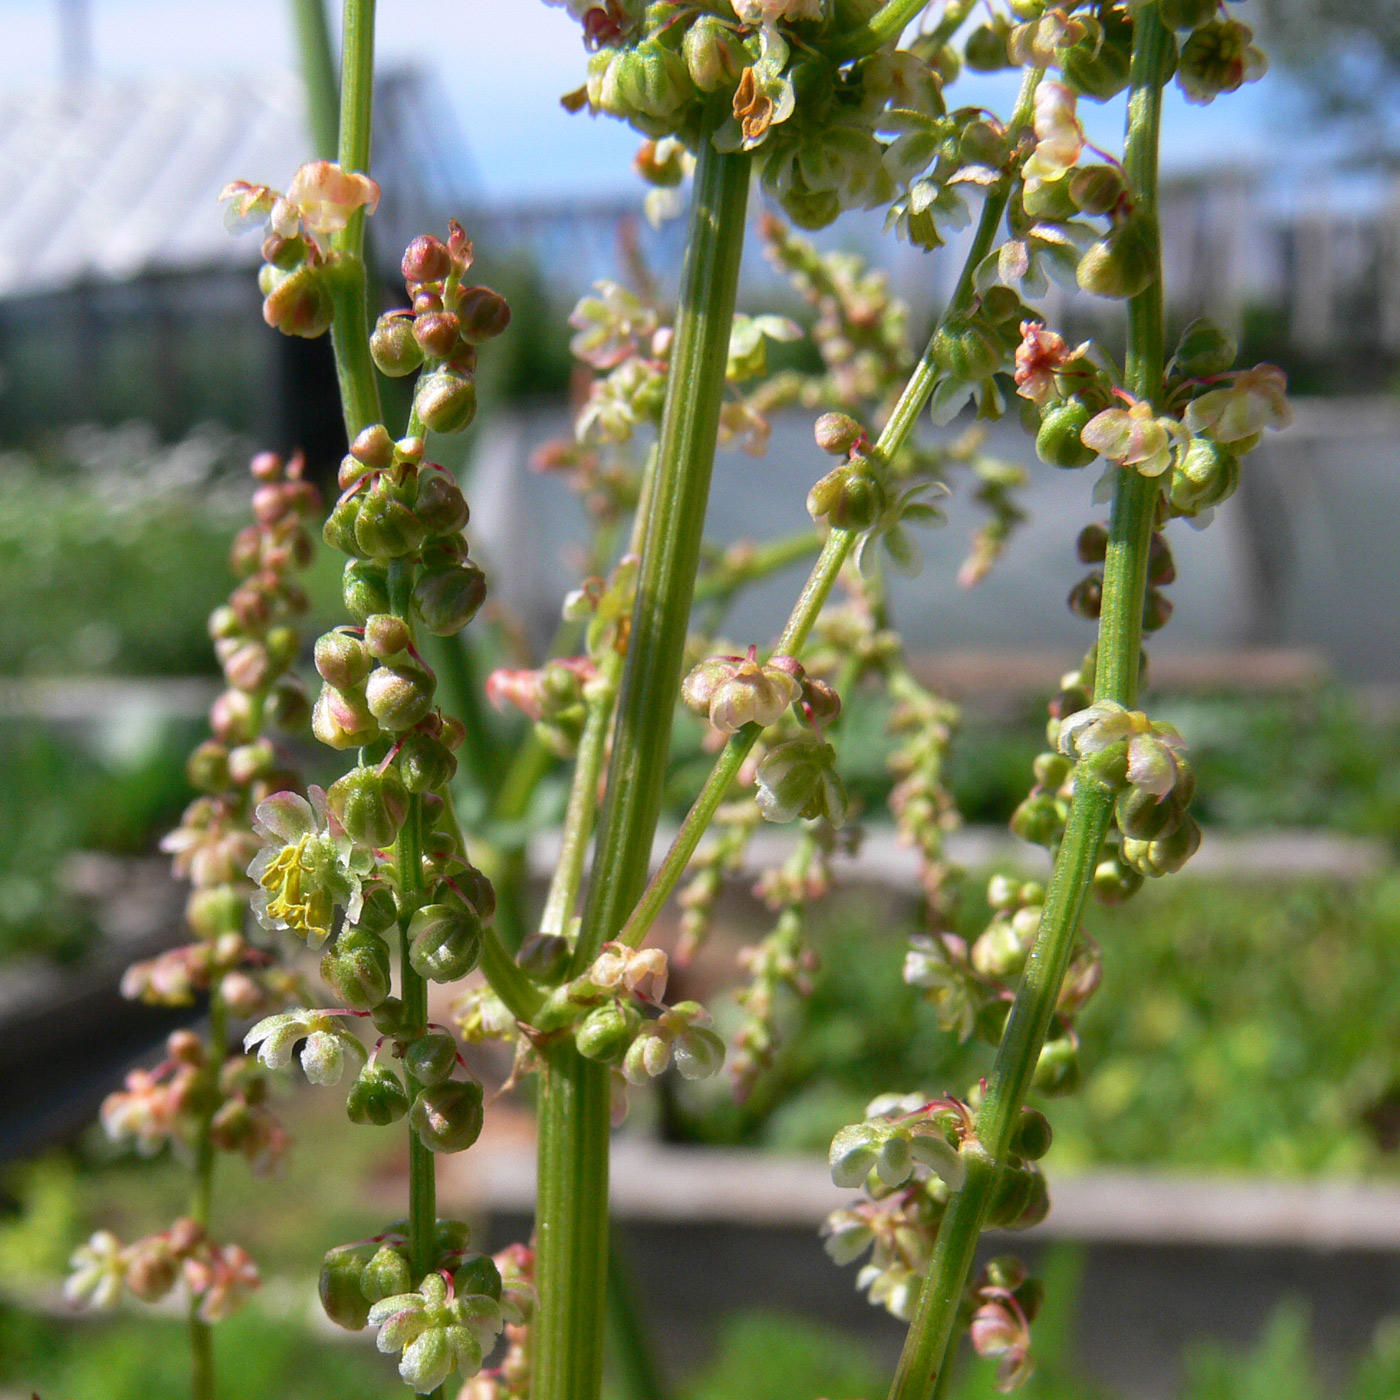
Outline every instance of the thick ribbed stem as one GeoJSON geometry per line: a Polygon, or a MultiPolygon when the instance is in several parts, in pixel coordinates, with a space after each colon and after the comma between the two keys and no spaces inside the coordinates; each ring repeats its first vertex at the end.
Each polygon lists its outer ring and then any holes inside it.
{"type": "MultiPolygon", "coordinates": [[[[1022,977],[977,1120],[977,1146],[966,1150],[967,1179],[948,1204],[900,1363],[889,1394],[891,1400],[927,1400],[947,1357],[955,1320],[990,1201],[1055,1008],[1102,843],[1112,820],[1114,793],[1093,779],[1078,777],[1065,833],[1055,861],[1038,934],[1022,977]]],[[[1095,697],[1131,706],[1136,698],[1149,544],[1159,482],[1124,469],[1115,486],[1100,624],[1095,697]]],[[[1152,6],[1136,7],[1125,168],[1134,202],[1142,217],[1155,220],[1160,98],[1169,40],[1152,6]]],[[[1136,396],[1159,403],[1162,392],[1162,294],[1160,267],[1151,285],[1129,303],[1128,385],[1136,396]]]]}
{"type": "MultiPolygon", "coordinates": [[[[721,154],[706,142],[699,156],[653,489],[645,511],[643,544],[598,846],[572,970],[581,973],[618,928],[645,882],[661,796],[709,490],[743,240],[751,160],[743,153],[721,154]]],[[[541,1077],[536,1269],[540,1298],[535,1337],[533,1400],[596,1400],[600,1389],[607,1258],[609,1070],[583,1058],[567,1040],[548,1049],[541,1077]]]]}

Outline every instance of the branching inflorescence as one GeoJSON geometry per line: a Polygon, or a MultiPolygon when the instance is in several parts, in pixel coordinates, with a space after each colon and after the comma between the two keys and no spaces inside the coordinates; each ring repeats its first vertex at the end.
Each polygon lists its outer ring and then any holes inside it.
{"type": "MultiPolygon", "coordinates": [[[[701,1004],[666,1001],[668,955],[645,942],[667,900],[680,890],[683,962],[707,935],[718,891],[762,823],[804,823],[792,851],[758,882],[776,922],[748,951],[729,1074],[742,1094],[762,1079],[780,1048],[784,1004],[809,984],[806,908],[830,886],[833,854],[858,847],[857,813],[840,775],[844,699],[869,689],[889,700],[896,830],[920,857],[924,911],[904,968],[949,1034],[996,1050],[990,1075],[963,1093],[883,1093],[831,1146],[833,1179],[864,1194],[827,1222],[828,1249],[842,1263],[871,1251],[858,1283],[911,1327],[890,1400],[927,1400],[964,1330],[1010,1389],[1028,1376],[1039,1285],[1008,1257],[969,1277],[981,1231],[1044,1218],[1050,1122],[1026,1097],[1069,1092],[1080,1077],[1074,1019],[1102,976],[1097,947],[1080,926],[1088,894],[1112,903],[1185,864],[1200,842],[1182,736],[1138,707],[1141,641],[1170,618],[1170,519],[1202,525],[1237,486],[1241,458],[1290,415],[1279,371],[1235,368],[1230,336],[1201,319],[1166,353],[1156,194],[1161,91],[1173,73],[1190,100],[1204,103],[1263,72],[1250,32],[1217,0],[1009,0],[975,9],[969,0],[735,0],[721,4],[569,0],[590,53],[586,81],[564,104],[626,119],[646,138],[636,162],[656,218],[680,212],[677,191],[692,180],[685,264],[674,314],[638,264],[633,286],[604,282],[575,309],[573,351],[589,373],[572,435],[536,457],[586,501],[593,537],[549,656],[493,671],[485,695],[533,722],[510,762],[475,774],[497,831],[520,821],[551,763],[573,763],[559,857],[540,919],[518,939],[493,927],[497,891],[470,857],[451,792],[459,758],[491,750],[484,712],[443,713],[424,639],[459,646],[488,589],[465,535],[470,510],[456,480],[429,456],[429,435],[460,432],[475,416],[477,349],[508,328],[504,299],[467,279],[474,253],[462,227],[414,239],[402,258],[407,304],[370,322],[362,229],[380,194],[369,174],[372,0],[346,0],[340,159],[303,166],[285,193],[242,183],[226,191],[234,224],[263,226],[265,318],[284,333],[333,336],[349,442],[323,539],[343,554],[346,623],[316,641],[315,736],[356,759],[326,792],[274,791],[275,751],[258,737],[297,648],[274,624],[289,596],[261,542],[243,550],[273,582],[263,611],[234,608],[214,629],[233,689],[215,709],[220,743],[195,755],[202,798],[179,834],[200,888],[199,946],[141,975],[145,986],[216,987],[213,1049],[179,1037],[168,1068],[132,1084],[106,1116],[150,1144],[176,1132],[207,1146],[238,1117],[240,1151],[271,1153],[251,1061],[224,1058],[222,1007],[244,1015],[289,1000],[246,1035],[266,1070],[298,1061],[314,1083],[351,1082],[346,1110],[356,1123],[408,1122],[409,1198],[405,1218],[325,1256],[320,1296],[342,1327],[371,1327],[419,1394],[462,1378],[464,1400],[596,1400],[601,1382],[609,1127],[634,1087],[674,1067],[690,1079],[714,1075],[727,1051],[701,1004]],[[985,514],[959,576],[969,586],[991,569],[1019,522],[1024,468],[989,457],[975,428],[943,442],[915,432],[924,411],[942,428],[970,406],[985,420],[1017,407],[1048,467],[1078,470],[1102,459],[1110,520],[1083,528],[1071,608],[1098,623],[1098,641],[1051,701],[1047,743],[1012,829],[1053,856],[1049,880],[991,879],[989,924],[970,942],[954,931],[963,876],[943,846],[957,818],[944,773],[959,714],[912,671],[887,598],[886,570],[918,571],[917,528],[940,523],[937,499],[965,478],[985,514]],[[483,1127],[483,1093],[449,1028],[429,1020],[427,987],[483,973],[454,1003],[461,1042],[509,1041],[517,1075],[538,1074],[539,1188],[535,1240],[491,1259],[470,1250],[466,1225],[437,1218],[434,1155],[469,1148],[483,1127]],[[754,180],[795,226],[819,230],[848,209],[881,209],[898,236],[931,253],[969,225],[960,275],[920,354],[885,279],[853,255],[822,253],[771,211],[760,217],[762,241],[812,312],[816,370],[769,369],[771,348],[806,334],[794,320],[734,312],[750,190],[754,180]],[[766,451],[775,411],[817,412],[809,532],[720,550],[702,538],[716,445],[766,451]],[[1033,307],[1054,279],[1128,305],[1127,358],[1063,339],[1033,307]],[[677,705],[700,720],[714,763],[659,865],[651,861],[677,705]],[[290,979],[244,969],[245,864],[258,920],[317,949],[336,1004],[320,1007],[290,979]],[[752,582],[805,561],[811,568],[775,645],[724,639],[732,602],[752,582]],[[962,69],[1023,71],[1018,101],[1007,118],[948,98],[962,69]],[[1087,144],[1077,107],[1128,92],[1128,132],[1122,161],[1087,144]],[[390,431],[375,374],[416,377],[408,423],[390,431]],[[505,1359],[484,1367],[504,1326],[505,1359]]],[[[152,1269],[104,1237],[93,1238],[74,1288],[102,1297],[152,1269]]],[[[260,460],[263,532],[312,508],[296,470],[260,460]]],[[[154,1251],[180,1261],[207,1317],[217,1250],[194,1226],[154,1251]]],[[[486,827],[472,842],[518,925],[520,866],[486,827]]]]}

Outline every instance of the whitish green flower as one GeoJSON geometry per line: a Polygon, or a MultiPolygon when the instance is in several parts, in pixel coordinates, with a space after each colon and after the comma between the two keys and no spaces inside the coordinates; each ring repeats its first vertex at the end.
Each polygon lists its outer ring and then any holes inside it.
{"type": "Polygon", "coordinates": [[[1231,375],[1229,383],[1202,395],[1188,405],[1184,421],[1190,432],[1206,435],[1223,444],[1243,443],[1258,436],[1266,428],[1281,430],[1293,422],[1293,410],[1286,397],[1286,375],[1276,366],[1265,363],[1231,375]]]}
{"type": "Polygon", "coordinates": [[[259,1060],[269,1069],[282,1069],[289,1065],[296,1043],[304,1041],[299,1058],[308,1080],[314,1084],[333,1085],[342,1077],[348,1058],[362,1064],[367,1060],[365,1048],[336,1015],[325,1011],[299,1009],[265,1018],[254,1026],[245,1037],[244,1048],[249,1052],[257,1044],[259,1060]]]}
{"type": "Polygon", "coordinates": [[[93,1234],[86,1243],[76,1248],[70,1259],[71,1272],[63,1287],[64,1298],[74,1306],[88,1305],[101,1310],[111,1309],[119,1300],[125,1277],[126,1262],[120,1240],[109,1231],[102,1230],[93,1234]]]}
{"type": "Polygon", "coordinates": [[[436,1272],[425,1278],[418,1291],[384,1298],[369,1309],[368,1322],[379,1328],[377,1347],[383,1353],[402,1352],[398,1370],[403,1380],[421,1394],[433,1392],[455,1371],[468,1378],[476,1374],[503,1324],[501,1303],[483,1294],[455,1295],[450,1281],[436,1272]]]}
{"type": "Polygon", "coordinates": [[[1150,404],[1139,400],[1126,409],[1117,408],[1104,410],[1089,421],[1080,435],[1084,445],[1100,453],[1107,459],[1147,477],[1156,477],[1166,472],[1171,465],[1173,449],[1179,443],[1188,439],[1189,435],[1175,419],[1156,416],[1150,404]]]}
{"type": "Polygon", "coordinates": [[[1089,758],[1120,743],[1125,743],[1127,756],[1126,777],[1130,785],[1160,798],[1170,793],[1176,783],[1180,767],[1180,754],[1185,748],[1185,741],[1175,727],[1167,723],[1151,721],[1144,712],[1128,710],[1115,702],[1104,700],[1069,716],[1062,722],[1058,740],[1061,753],[1077,758],[1089,758]]]}

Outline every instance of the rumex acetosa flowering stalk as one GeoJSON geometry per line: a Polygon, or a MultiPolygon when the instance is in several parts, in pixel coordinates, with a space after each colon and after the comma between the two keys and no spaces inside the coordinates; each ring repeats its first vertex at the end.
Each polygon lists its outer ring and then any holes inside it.
{"type": "Polygon", "coordinates": [[[312,558],[306,524],[320,509],[319,492],[302,478],[303,462],[265,453],[253,458],[255,522],[238,533],[229,557],[240,584],[209,621],[227,687],[210,710],[213,735],[191,753],[186,772],[200,794],[161,846],[174,857],[174,872],[192,882],[185,918],[197,941],[127,969],[122,993],[156,1005],[185,1006],[207,993],[210,1027],[204,1039],[186,1029],[168,1037],[166,1061],[153,1070],[135,1069],[102,1106],[101,1122],[113,1139],[133,1141],[146,1156],[171,1143],[189,1158],[193,1175],[189,1212],[168,1229],[124,1247],[108,1232],[99,1232],[75,1256],[69,1298],[109,1305],[123,1288],[144,1301],[156,1301],[182,1279],[188,1292],[193,1395],[202,1400],[215,1394],[211,1325],[234,1311],[260,1280],[250,1257],[237,1245],[220,1243],[211,1233],[216,1152],[241,1154],[257,1172],[273,1169],[285,1151],[289,1137],[267,1103],[267,1079],[255,1062],[229,1048],[229,1021],[304,1000],[301,980],[279,964],[274,951],[249,941],[246,924],[254,890],[243,871],[258,846],[253,810],[270,792],[296,783],[277,735],[304,729],[310,712],[304,690],[290,670],[301,647],[295,621],[308,604],[294,577],[312,558]]]}

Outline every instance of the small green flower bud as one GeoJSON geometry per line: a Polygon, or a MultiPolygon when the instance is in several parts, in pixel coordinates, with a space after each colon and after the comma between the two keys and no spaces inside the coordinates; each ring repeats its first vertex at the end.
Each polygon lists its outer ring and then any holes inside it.
{"type": "Polygon", "coordinates": [[[767,755],[758,768],[756,802],[765,820],[782,823],[800,816],[809,819],[825,816],[835,827],[844,824],[847,802],[844,786],[834,768],[834,750],[829,745],[815,739],[802,739],[779,745],[767,755]]]}
{"type": "Polygon", "coordinates": [[[406,283],[417,284],[438,282],[446,278],[452,270],[452,261],[450,249],[437,237],[425,234],[415,237],[406,248],[401,263],[401,273],[406,283]]]}
{"type": "Polygon", "coordinates": [[[436,682],[433,673],[418,666],[405,664],[393,666],[379,666],[371,674],[365,686],[366,701],[370,711],[385,729],[396,732],[412,728],[431,711],[436,682]]]}
{"type": "Polygon", "coordinates": [[[475,416],[477,404],[476,386],[473,377],[444,366],[420,377],[415,388],[414,407],[420,419],[429,430],[444,434],[455,433],[467,427],[475,416]]]}
{"type": "Polygon", "coordinates": [[[448,358],[458,346],[460,324],[458,316],[454,313],[444,310],[434,310],[420,313],[412,320],[412,335],[425,355],[440,360],[448,358]]]}
{"type": "Polygon", "coordinates": [[[398,378],[413,373],[422,365],[424,354],[423,349],[416,336],[414,322],[404,315],[390,312],[380,316],[370,337],[370,351],[376,367],[388,378],[398,378]]]}
{"type": "Polygon", "coordinates": [[[371,1020],[377,1030],[383,1035],[399,1035],[409,1026],[410,1018],[407,1008],[401,998],[389,996],[371,1011],[371,1020]]]}
{"type": "Polygon", "coordinates": [[[347,612],[361,624],[372,614],[388,612],[390,608],[387,583],[387,567],[383,564],[372,560],[352,559],[345,567],[342,578],[342,599],[347,612]]]}
{"type": "Polygon", "coordinates": [[[1080,287],[1091,294],[1109,298],[1123,299],[1138,295],[1158,277],[1158,239],[1155,221],[1142,211],[1137,211],[1114,225],[1104,237],[1089,248],[1080,260],[1077,277],[1080,287]]]}
{"type": "Polygon", "coordinates": [[[402,1118],[409,1108],[408,1097],[397,1075],[388,1067],[377,1065],[365,1065],[350,1090],[346,1102],[347,1114],[351,1121],[360,1125],[385,1126],[402,1118]]]}
{"type": "Polygon", "coordinates": [[[367,468],[385,469],[393,465],[393,441],[384,425],[376,423],[361,430],[350,445],[349,452],[353,459],[367,468]]]}
{"type": "Polygon", "coordinates": [[[1155,794],[1129,786],[1118,797],[1115,810],[1117,823],[1124,836],[1135,840],[1150,841],[1170,835],[1180,826],[1184,813],[1182,804],[1172,800],[1172,795],[1159,799],[1155,794]]]}
{"type": "Polygon", "coordinates": [[[1010,829],[1019,838],[1036,845],[1052,846],[1058,838],[1063,826],[1063,821],[1053,797],[1047,793],[1032,793],[1024,799],[1014,811],[1010,820],[1010,829]]]}
{"type": "Polygon", "coordinates": [[[457,760],[442,743],[425,733],[415,731],[406,736],[395,763],[409,793],[421,795],[443,787],[453,779],[457,769],[457,760]]]}
{"type": "Polygon", "coordinates": [[[1008,1228],[1018,1221],[1033,1201],[1035,1193],[1035,1180],[1039,1174],[1029,1170],[1009,1167],[1003,1167],[998,1175],[987,1217],[987,1224],[993,1228],[1008,1228]]]}
{"type": "Polygon", "coordinates": [[[499,1270],[490,1256],[477,1253],[464,1259],[453,1274],[454,1290],[457,1296],[484,1296],[499,1302],[502,1292],[502,1280],[499,1270]]]}
{"type": "Polygon", "coordinates": [[[1012,288],[995,284],[980,295],[981,309],[988,319],[1000,325],[1014,321],[1019,322],[1027,316],[1027,310],[1020,297],[1012,288]]]}
{"type": "Polygon", "coordinates": [[[1052,1142],[1052,1128],[1045,1115],[1030,1107],[1022,1107],[1013,1136],[1011,1149],[1014,1154],[1028,1161],[1036,1161],[1045,1156],[1052,1142]]]}
{"type": "Polygon", "coordinates": [[[1020,899],[1020,884],[1014,877],[1004,874],[995,874],[989,878],[986,895],[989,906],[995,910],[1011,910],[1018,906],[1020,899]]]}
{"type": "Polygon", "coordinates": [[[1095,164],[1074,169],[1068,176],[1069,192],[1078,211],[1096,217],[1111,213],[1123,199],[1126,189],[1121,168],[1113,165],[1095,164]]]}
{"type": "Polygon", "coordinates": [[[1122,846],[1123,858],[1143,875],[1156,878],[1179,871],[1200,847],[1201,830],[1194,817],[1187,813],[1175,831],[1170,835],[1150,842],[1125,839],[1122,846]]]}
{"type": "Polygon", "coordinates": [[[664,121],[672,117],[695,92],[685,60],[659,39],[647,39],[618,55],[609,73],[606,85],[616,106],[616,114],[625,118],[642,117],[664,121]]]}
{"type": "Polygon", "coordinates": [[[1081,211],[1073,196],[1071,181],[1067,176],[1055,179],[1027,179],[1022,192],[1022,206],[1029,219],[1055,222],[1062,222],[1073,218],[1081,211]]]}
{"type": "Polygon", "coordinates": [[[229,752],[226,746],[213,739],[209,739],[199,744],[188,758],[185,769],[187,778],[191,785],[199,791],[212,794],[222,791],[229,786],[229,752]]]}
{"type": "Polygon", "coordinates": [[[456,1042],[450,1034],[440,1031],[430,1031],[410,1042],[404,1052],[404,1066],[411,1078],[424,1085],[438,1083],[450,1077],[456,1065],[457,1051],[456,1042]]]}
{"type": "Polygon", "coordinates": [[[682,47],[682,53],[691,80],[700,91],[708,93],[722,88],[729,89],[736,87],[743,71],[749,62],[749,57],[738,35],[730,27],[715,16],[702,14],[686,31],[682,47]]]}
{"type": "Polygon", "coordinates": [[[1142,627],[1144,632],[1150,633],[1160,630],[1169,621],[1174,609],[1172,602],[1156,588],[1151,588],[1147,593],[1144,599],[1142,627]]]}
{"type": "Polygon", "coordinates": [[[201,939],[212,941],[223,934],[240,932],[244,925],[248,900],[231,884],[220,884],[192,889],[186,904],[186,919],[192,931],[201,939]]]}
{"type": "Polygon", "coordinates": [[[342,931],[334,946],[323,955],[320,966],[321,976],[347,1006],[356,1010],[372,1011],[386,999],[391,987],[390,952],[385,939],[361,926],[353,926],[342,931]]]}
{"type": "Polygon", "coordinates": [[[1033,773],[1038,784],[1049,791],[1054,791],[1061,787],[1071,772],[1073,766],[1071,760],[1059,753],[1046,752],[1038,755],[1033,762],[1033,773]]]}
{"type": "Polygon", "coordinates": [[[540,933],[531,933],[523,939],[515,961],[534,980],[545,983],[552,983],[558,980],[566,968],[571,950],[567,939],[560,936],[540,933]]]}
{"type": "Polygon", "coordinates": [[[1007,38],[1008,32],[1005,22],[1001,24],[985,24],[974,29],[968,37],[964,50],[964,57],[968,68],[978,72],[995,72],[1012,66],[1008,53],[1007,38]]]}
{"type": "Polygon", "coordinates": [[[578,1052],[586,1058],[608,1063],[617,1063],[621,1061],[642,1024],[642,1017],[634,1007],[616,1002],[608,1002],[589,1013],[577,1027],[574,1038],[578,1052]]]}
{"type": "Polygon", "coordinates": [[[340,690],[350,690],[359,685],[369,674],[373,661],[360,639],[344,631],[337,630],[322,635],[315,644],[314,661],[316,669],[326,682],[340,690]]]}
{"type": "Polygon", "coordinates": [[[843,457],[865,436],[864,430],[858,422],[847,414],[836,412],[829,412],[821,415],[816,421],[814,432],[817,446],[824,452],[843,457]]]}
{"type": "Polygon", "coordinates": [[[409,794],[392,764],[382,772],[371,766],[357,767],[337,780],[327,792],[327,806],[356,845],[373,849],[384,849],[393,844],[407,817],[409,794]]]}
{"type": "Polygon", "coordinates": [[[1095,523],[1084,527],[1077,538],[1076,550],[1079,560],[1086,564],[1102,563],[1107,558],[1108,531],[1103,525],[1095,523]]]}
{"type": "Polygon", "coordinates": [[[361,494],[343,498],[333,505],[322,528],[322,537],[327,546],[340,552],[356,556],[363,553],[356,539],[355,530],[361,507],[361,494]]]}
{"type": "Polygon", "coordinates": [[[318,266],[304,265],[272,281],[263,303],[263,316],[266,323],[284,334],[307,338],[318,338],[330,328],[334,315],[334,307],[324,270],[318,266]]]}
{"type": "Polygon", "coordinates": [[[1061,53],[1061,72],[1066,82],[1083,95],[1105,102],[1126,88],[1130,75],[1132,22],[1114,7],[1100,6],[1097,11],[1103,27],[1102,35],[1088,35],[1061,53]]]}
{"type": "Polygon", "coordinates": [[[1240,461],[1231,449],[1207,438],[1195,437],[1173,466],[1169,491],[1169,497],[1173,510],[1182,515],[1191,516],[1221,503],[1233,494],[1238,485],[1240,474],[1240,461]]]}
{"type": "Polygon", "coordinates": [[[466,561],[452,567],[423,570],[414,586],[414,605],[424,625],[434,636],[453,636],[472,620],[486,598],[487,584],[484,573],[473,563],[466,561]]]}
{"type": "Polygon", "coordinates": [[[985,976],[1007,979],[1017,976],[1025,965],[1026,950],[1011,923],[1000,919],[993,921],[973,944],[970,956],[973,967],[985,976]]]}
{"type": "Polygon", "coordinates": [[[312,710],[312,732],[319,742],[339,750],[364,746],[378,737],[379,727],[358,694],[343,692],[325,683],[312,710]]]}
{"type": "Polygon", "coordinates": [[[470,906],[484,922],[490,922],[496,910],[496,895],[491,883],[482,871],[469,864],[455,873],[455,884],[470,906]]]}
{"type": "Polygon", "coordinates": [[[434,1238],[439,1257],[451,1256],[455,1259],[466,1251],[470,1243],[471,1233],[469,1225],[464,1221],[447,1218],[438,1220],[435,1225],[434,1238]]]}
{"type": "Polygon", "coordinates": [[[479,1137],[483,1122],[483,1094],[481,1085],[474,1081],[450,1080],[422,1089],[416,1098],[410,1112],[410,1121],[422,1144],[431,1152],[454,1153],[470,1147],[479,1137]]]}
{"type": "Polygon", "coordinates": [[[1064,470],[1082,468],[1095,460],[1099,454],[1081,441],[1081,433],[1094,414],[1076,395],[1069,398],[1048,404],[1042,417],[1035,444],[1037,454],[1044,463],[1064,470]]]}
{"type": "Polygon", "coordinates": [[[461,905],[431,904],[416,910],[409,925],[409,956],[411,965],[422,976],[434,981],[449,982],[462,978],[475,968],[480,958],[483,940],[481,919],[474,911],[461,905]]]}
{"type": "Polygon", "coordinates": [[[354,1331],[362,1330],[367,1322],[370,1303],[361,1289],[360,1282],[365,1265],[377,1252],[373,1243],[335,1247],[325,1255],[320,1270],[318,1290],[323,1309],[330,1320],[342,1328],[354,1331]]]}
{"type": "Polygon", "coordinates": [[[985,326],[965,318],[951,318],[936,332],[932,346],[933,357],[939,366],[962,382],[977,383],[991,376],[999,367],[1004,357],[1002,348],[985,326]]]}
{"type": "Polygon", "coordinates": [[[371,615],[365,623],[364,646],[371,656],[381,660],[393,657],[405,652],[411,643],[411,637],[407,624],[401,619],[389,613],[371,615]]]}
{"type": "Polygon", "coordinates": [[[419,479],[418,491],[413,510],[428,536],[450,536],[462,530],[470,520],[470,510],[461,491],[447,472],[424,473],[419,479]]]}
{"type": "Polygon", "coordinates": [[[833,528],[860,531],[871,528],[879,519],[886,506],[886,494],[878,478],[855,462],[848,462],[834,469],[814,485],[807,498],[807,509],[815,520],[827,516],[833,528]]]}
{"type": "Polygon", "coordinates": [[[1093,889],[1100,902],[1110,906],[1115,906],[1124,902],[1140,889],[1143,883],[1143,876],[1138,870],[1124,863],[1117,849],[1109,847],[1105,850],[1093,874],[1093,889]]]}
{"type": "Polygon", "coordinates": [[[473,286],[462,289],[458,305],[462,338],[470,344],[481,344],[502,334],[510,324],[511,310],[505,298],[490,288],[482,286],[473,286]]]}
{"type": "Polygon", "coordinates": [[[1081,1072],[1077,1042],[1071,1033],[1046,1040],[1041,1052],[1032,1078],[1032,1088],[1048,1096],[1056,1096],[1073,1092],[1080,1082],[1081,1072]]]}
{"type": "Polygon", "coordinates": [[[1199,317],[1192,321],[1182,333],[1168,368],[1171,374],[1185,378],[1208,377],[1224,373],[1234,365],[1238,353],[1235,339],[1209,318],[1199,317]]]}
{"type": "Polygon", "coordinates": [[[830,1170],[833,1183],[842,1188],[857,1189],[863,1185],[874,1163],[883,1134],[880,1128],[872,1123],[864,1122],[843,1127],[833,1138],[829,1155],[830,1170]]]}
{"type": "Polygon", "coordinates": [[[412,1268],[404,1249],[387,1244],[382,1244],[364,1266],[360,1282],[361,1291],[370,1303],[409,1292],[412,1288],[412,1268]]]}
{"type": "Polygon", "coordinates": [[[425,537],[423,527],[387,476],[381,476],[368,491],[360,494],[360,506],[354,527],[355,541],[361,554],[376,559],[400,558],[418,551],[425,537]]]}

